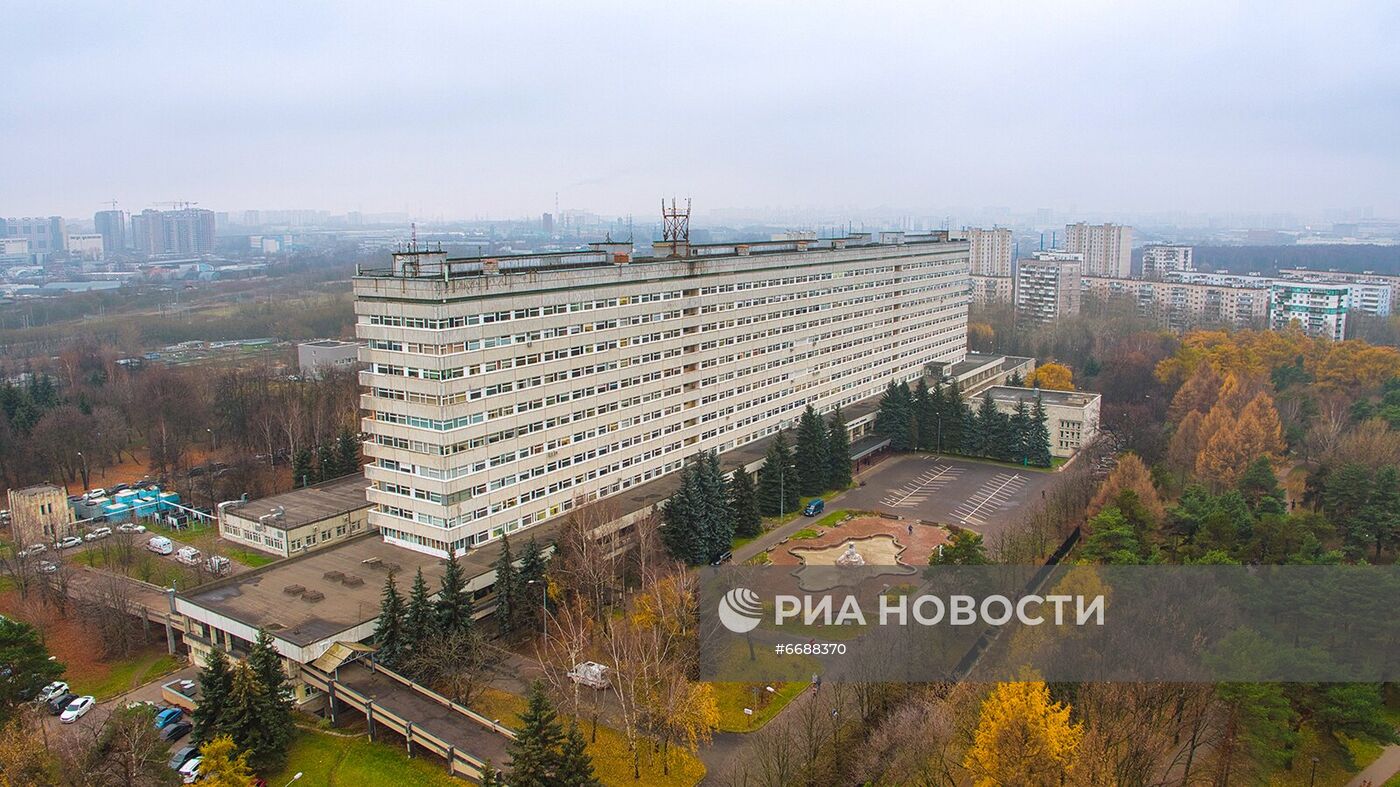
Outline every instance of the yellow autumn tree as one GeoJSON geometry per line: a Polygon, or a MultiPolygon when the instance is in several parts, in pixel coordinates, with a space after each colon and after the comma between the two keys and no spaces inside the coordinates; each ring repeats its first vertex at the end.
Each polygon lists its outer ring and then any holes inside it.
{"type": "Polygon", "coordinates": [[[1188,413],[1195,411],[1204,414],[1211,409],[1219,396],[1221,385],[1220,376],[1208,362],[1201,361],[1193,372],[1180,387],[1171,402],[1168,411],[1168,418],[1175,423],[1181,423],[1188,413]]]}
{"type": "Polygon", "coordinates": [[[975,787],[1004,787],[1011,785],[1030,787],[1057,787],[1064,784],[1073,769],[1077,750],[1083,735],[1082,725],[1070,721],[1069,705],[1052,702],[1047,686],[1042,680],[1021,682],[999,683],[982,703],[972,746],[966,753],[963,764],[972,775],[975,787]]]}
{"type": "Polygon", "coordinates": [[[1201,428],[1206,415],[1200,410],[1191,410],[1186,412],[1183,418],[1179,421],[1168,446],[1167,455],[1167,463],[1178,472],[1189,473],[1194,470],[1197,456],[1201,446],[1201,428]]]}
{"type": "Polygon", "coordinates": [[[203,758],[200,768],[200,784],[210,787],[252,787],[255,783],[255,777],[247,763],[247,752],[236,752],[236,747],[231,737],[224,735],[214,738],[201,746],[200,753],[203,758]]]}
{"type": "Polygon", "coordinates": [[[1025,387],[1038,387],[1049,390],[1058,390],[1071,391],[1075,390],[1072,380],[1072,372],[1069,367],[1059,363],[1050,362],[1039,366],[1025,381],[1025,387]]]}
{"type": "Polygon", "coordinates": [[[1203,421],[1200,430],[1200,450],[1196,457],[1195,474],[1197,479],[1217,490],[1232,487],[1252,459],[1240,429],[1239,420],[1222,401],[1216,405],[1203,421]]]}
{"type": "Polygon", "coordinates": [[[1119,457],[1116,465],[1109,473],[1090,504],[1087,514],[1090,517],[1114,503],[1123,491],[1128,490],[1135,492],[1140,502],[1156,522],[1160,523],[1165,515],[1164,506],[1152,481],[1150,471],[1136,454],[1129,452],[1119,457]]]}
{"type": "Polygon", "coordinates": [[[1221,385],[1217,401],[1224,404],[1230,412],[1239,415],[1245,407],[1263,387],[1261,382],[1256,378],[1244,374],[1232,372],[1227,372],[1221,385]]]}
{"type": "Polygon", "coordinates": [[[1263,455],[1276,460],[1286,449],[1281,422],[1272,398],[1267,392],[1261,391],[1242,409],[1238,422],[1239,438],[1242,444],[1242,452],[1249,456],[1251,461],[1263,455]]]}

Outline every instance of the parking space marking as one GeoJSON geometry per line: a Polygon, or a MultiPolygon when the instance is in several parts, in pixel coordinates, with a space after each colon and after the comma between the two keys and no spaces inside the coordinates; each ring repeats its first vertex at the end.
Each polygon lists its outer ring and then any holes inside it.
{"type": "Polygon", "coordinates": [[[1018,473],[999,473],[985,483],[963,503],[953,509],[953,513],[962,519],[965,524],[985,524],[985,519],[980,515],[985,509],[987,513],[1004,508],[1029,480],[1028,476],[1018,473]]]}
{"type": "Polygon", "coordinates": [[[926,502],[932,494],[940,489],[950,481],[961,475],[962,470],[951,465],[936,465],[932,469],[920,474],[903,485],[893,490],[881,500],[881,505],[893,508],[914,508],[926,502]]]}

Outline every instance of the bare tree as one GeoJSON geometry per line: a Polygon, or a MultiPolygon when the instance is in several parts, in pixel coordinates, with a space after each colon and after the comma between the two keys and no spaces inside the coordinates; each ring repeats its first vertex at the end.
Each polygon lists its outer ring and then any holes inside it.
{"type": "Polygon", "coordinates": [[[478,633],[472,630],[431,637],[425,641],[415,644],[404,665],[404,671],[416,681],[460,704],[470,706],[480,697],[481,692],[489,683],[487,672],[487,659],[478,633]]]}
{"type": "Polygon", "coordinates": [[[139,647],[142,641],[139,619],[143,613],[138,604],[134,601],[130,582],[123,577],[102,573],[86,584],[88,597],[78,608],[78,617],[93,631],[97,633],[104,658],[118,658],[127,656],[139,647]]]}

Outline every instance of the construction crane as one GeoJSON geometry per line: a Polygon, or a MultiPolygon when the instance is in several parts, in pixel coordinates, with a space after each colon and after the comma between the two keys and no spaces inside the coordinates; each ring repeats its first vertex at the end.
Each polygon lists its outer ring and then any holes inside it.
{"type": "Polygon", "coordinates": [[[113,199],[113,200],[102,203],[101,204],[106,206],[110,206],[110,210],[117,210],[118,204],[117,200],[113,199]]]}
{"type": "Polygon", "coordinates": [[[169,201],[152,203],[161,206],[170,206],[173,208],[187,210],[200,203],[196,201],[169,201]]]}

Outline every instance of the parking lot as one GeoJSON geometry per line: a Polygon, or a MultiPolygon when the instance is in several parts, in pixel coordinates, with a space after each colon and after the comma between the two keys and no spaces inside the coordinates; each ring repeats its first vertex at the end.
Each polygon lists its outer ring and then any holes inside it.
{"type": "Polygon", "coordinates": [[[1018,510],[1030,500],[1039,498],[1058,478],[1054,473],[931,455],[916,454],[899,456],[880,464],[861,478],[865,486],[846,492],[841,501],[843,508],[884,512],[902,517],[965,527],[986,534],[994,534],[1013,520],[1018,510]]]}

